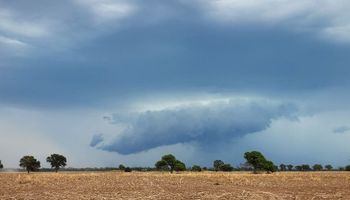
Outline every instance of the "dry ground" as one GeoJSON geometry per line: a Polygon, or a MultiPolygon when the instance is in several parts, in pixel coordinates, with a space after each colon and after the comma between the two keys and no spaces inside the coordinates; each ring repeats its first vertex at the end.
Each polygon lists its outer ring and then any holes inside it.
{"type": "Polygon", "coordinates": [[[40,200],[45,199],[61,200],[68,199],[72,200],[87,199],[101,200],[118,199],[187,199],[292,199],[350,199],[350,173],[342,172],[322,172],[316,173],[312,172],[302,173],[292,172],[269,174],[260,174],[256,175],[248,173],[241,173],[237,172],[229,173],[220,173],[210,172],[173,174],[153,172],[149,173],[143,172],[124,173],[120,172],[82,172],[74,173],[62,172],[60,173],[34,173],[28,175],[24,173],[0,173],[0,199],[40,200]]]}

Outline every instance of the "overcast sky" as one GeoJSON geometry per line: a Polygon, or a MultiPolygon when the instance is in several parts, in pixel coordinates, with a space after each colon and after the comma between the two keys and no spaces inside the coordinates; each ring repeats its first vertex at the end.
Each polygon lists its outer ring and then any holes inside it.
{"type": "Polygon", "coordinates": [[[236,166],[243,162],[243,152],[251,150],[259,150],[276,163],[307,164],[321,163],[337,166],[350,164],[350,59],[350,2],[346,0],[179,0],[63,0],[59,1],[37,0],[28,1],[12,0],[0,0],[0,159],[6,167],[17,167],[20,157],[30,154],[36,157],[46,166],[45,159],[51,152],[66,155],[69,167],[93,167],[116,166],[122,164],[133,166],[152,166],[163,154],[172,153],[189,165],[195,164],[211,166],[214,159],[221,159],[236,166]]]}

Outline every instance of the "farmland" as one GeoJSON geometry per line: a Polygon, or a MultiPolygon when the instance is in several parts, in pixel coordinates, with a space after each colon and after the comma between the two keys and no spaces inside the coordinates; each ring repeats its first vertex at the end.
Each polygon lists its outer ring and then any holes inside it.
{"type": "Polygon", "coordinates": [[[28,174],[24,173],[0,173],[0,199],[19,199],[23,200],[36,199],[90,199],[98,200],[121,199],[350,199],[350,175],[346,172],[280,172],[272,174],[252,174],[248,172],[200,172],[196,173],[188,172],[170,174],[158,172],[136,172],[128,173],[112,171],[113,172],[74,172],[44,173],[46,172],[28,174]]]}

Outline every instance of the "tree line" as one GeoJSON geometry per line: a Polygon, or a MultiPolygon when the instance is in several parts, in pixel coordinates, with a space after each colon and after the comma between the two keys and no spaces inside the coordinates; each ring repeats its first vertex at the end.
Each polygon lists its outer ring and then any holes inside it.
{"type": "MultiPolygon", "coordinates": [[[[327,165],[323,166],[320,164],[315,164],[311,166],[307,164],[298,165],[294,166],[290,164],[281,164],[278,166],[271,161],[265,158],[265,157],[261,152],[257,151],[253,151],[244,153],[245,163],[239,167],[234,168],[231,164],[225,163],[221,160],[214,160],[212,168],[202,167],[197,165],[187,168],[184,162],[180,161],[174,155],[170,154],[162,156],[160,160],[155,163],[154,168],[133,167],[127,167],[121,164],[116,168],[102,168],[105,170],[109,170],[118,169],[126,172],[130,172],[134,170],[139,171],[169,171],[170,173],[182,171],[193,171],[197,172],[204,171],[251,171],[255,173],[262,172],[272,173],[278,171],[321,171],[326,170],[328,171],[335,170],[332,165],[327,165]]],[[[34,156],[26,155],[21,158],[19,162],[19,166],[27,171],[27,173],[34,171],[38,171],[41,167],[41,163],[34,156]]],[[[46,162],[50,163],[52,169],[56,172],[60,169],[65,167],[67,163],[67,160],[65,156],[58,154],[52,154],[46,158],[46,162]]],[[[337,170],[350,171],[350,165],[346,165],[348,166],[338,168],[337,170]]],[[[0,170],[4,167],[0,159],[0,170]]],[[[89,168],[93,170],[97,168],[95,168],[89,168]]]]}

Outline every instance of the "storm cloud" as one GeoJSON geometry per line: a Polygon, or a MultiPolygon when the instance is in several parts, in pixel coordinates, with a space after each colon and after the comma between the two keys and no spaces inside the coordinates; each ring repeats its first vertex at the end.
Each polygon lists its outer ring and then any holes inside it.
{"type": "Polygon", "coordinates": [[[197,104],[187,105],[154,111],[150,110],[142,112],[125,114],[117,114],[113,115],[113,124],[124,126],[123,130],[117,134],[117,136],[110,141],[101,140],[101,135],[95,135],[91,141],[91,145],[103,150],[117,152],[123,154],[132,154],[151,149],[156,147],[181,143],[195,143],[208,148],[212,145],[219,144],[244,135],[261,131],[267,129],[273,120],[282,117],[294,118],[297,109],[294,105],[265,101],[252,101],[238,102],[231,100],[224,102],[211,102],[203,105],[197,104]],[[99,139],[97,144],[95,138],[99,139]]]}

